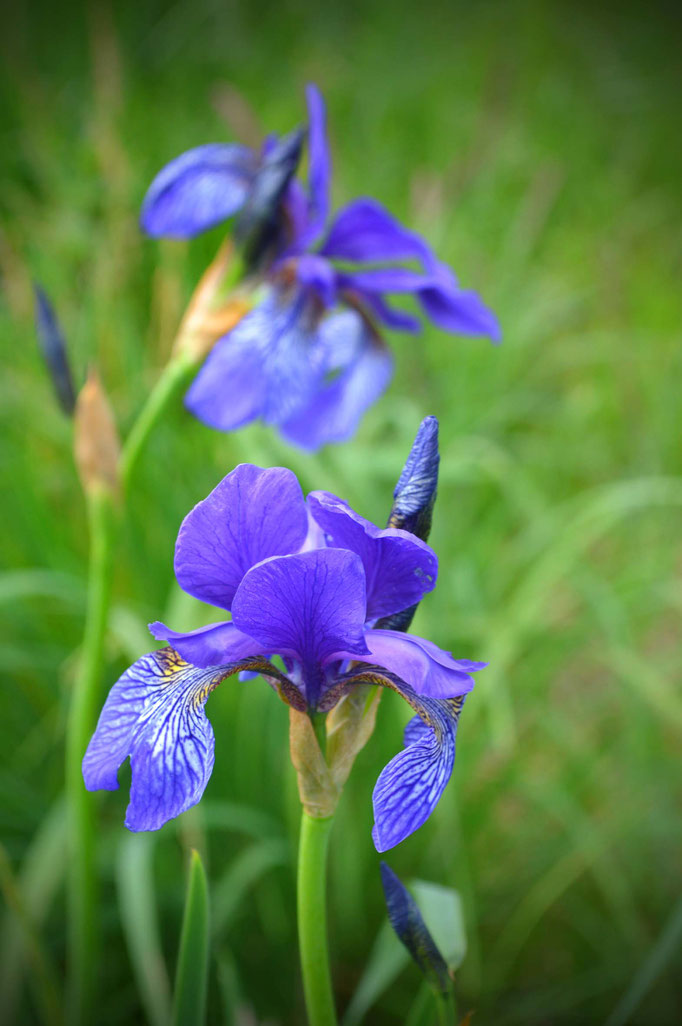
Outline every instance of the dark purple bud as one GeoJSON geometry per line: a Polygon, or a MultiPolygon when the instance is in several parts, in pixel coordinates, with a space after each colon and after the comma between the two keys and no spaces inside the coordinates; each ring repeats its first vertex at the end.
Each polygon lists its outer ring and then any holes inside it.
{"type": "Polygon", "coordinates": [[[49,372],[59,404],[67,416],[71,416],[74,411],[76,397],[68,357],[65,339],[51,304],[42,288],[35,283],[34,287],[35,303],[35,320],[39,346],[49,372]]]}
{"type": "Polygon", "coordinates": [[[267,149],[253,182],[245,203],[236,221],[234,235],[242,247],[246,266],[255,269],[266,260],[273,248],[277,248],[285,232],[286,224],[282,201],[300,162],[305,131],[299,128],[277,141],[267,149]]]}
{"type": "Polygon", "coordinates": [[[430,532],[432,517],[437,491],[439,462],[438,435],[438,419],[433,416],[427,416],[421,423],[409,455],[394,491],[394,502],[388,521],[388,526],[404,529],[426,541],[430,532]]]}
{"type": "MultiPolygon", "coordinates": [[[[428,416],[421,423],[409,455],[394,491],[394,502],[387,522],[388,526],[408,531],[424,541],[428,539],[431,527],[433,510],[437,493],[439,462],[440,458],[438,444],[438,419],[434,416],[428,416]]],[[[414,605],[409,608],[382,620],[375,626],[404,632],[408,629],[418,606],[414,605]]]]}
{"type": "Polygon", "coordinates": [[[399,939],[407,949],[431,988],[440,993],[448,993],[452,987],[448,967],[424,921],[416,901],[404,886],[399,878],[385,862],[381,862],[380,868],[389,921],[399,939]]]}

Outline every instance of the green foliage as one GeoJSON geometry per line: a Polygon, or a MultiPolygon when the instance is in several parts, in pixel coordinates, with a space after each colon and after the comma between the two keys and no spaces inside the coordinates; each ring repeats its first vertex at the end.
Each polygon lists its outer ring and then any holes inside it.
{"type": "MultiPolygon", "coordinates": [[[[677,26],[673,11],[536,2],[396,5],[376,0],[330,5],[225,4],[210,0],[99,5],[34,1],[8,8],[3,18],[0,292],[0,460],[6,468],[0,553],[0,655],[5,676],[0,721],[0,830],[11,866],[5,878],[17,901],[6,914],[3,952],[11,950],[11,994],[1,1011],[22,1026],[42,1021],[64,963],[63,729],[81,644],[87,552],[85,514],[70,452],[70,426],[58,411],[35,345],[30,277],[39,278],[53,300],[71,348],[77,384],[94,359],[125,430],[153,385],[192,287],[221,241],[220,229],[188,245],[144,240],[136,228],[137,211],[149,179],[167,160],[191,145],[240,135],[237,96],[249,102],[262,125],[283,132],[303,118],[303,82],[316,79],[329,101],[337,204],[370,193],[429,238],[467,287],[478,288],[500,316],[506,338],[501,348],[428,330],[420,338],[392,337],[398,372],[388,395],[366,418],[354,443],[310,457],[290,449],[258,425],[228,437],[207,430],[178,407],[155,434],[141,464],[116,565],[114,607],[103,678],[110,684],[145,646],[143,625],[171,608],[172,627],[196,627],[207,611],[180,598],[172,582],[173,542],[183,515],[240,460],[292,466],[306,488],[330,488],[377,522],[387,516],[393,487],[421,416],[432,412],[441,420],[442,470],[431,541],[441,560],[440,585],[420,606],[413,628],[462,657],[490,660],[461,716],[455,776],[435,816],[390,859],[400,877],[437,880],[461,893],[469,948],[455,982],[460,1010],[475,1009],[478,1026],[571,1026],[575,1023],[673,1024],[682,1000],[673,908],[679,899],[681,706],[679,690],[682,451],[680,444],[680,147],[675,130],[677,26]]],[[[158,958],[173,966],[181,927],[187,852],[200,846],[213,893],[223,895],[224,926],[209,967],[208,1020],[302,1022],[291,859],[298,820],[296,782],[288,760],[286,709],[260,681],[220,687],[207,705],[216,733],[216,767],[203,805],[158,833],[138,915],[157,917],[158,958]]],[[[371,790],[379,770],[399,748],[406,709],[385,695],[373,739],[357,760],[335,823],[330,866],[330,943],[340,1011],[352,998],[385,912],[371,840],[371,790]]],[[[99,899],[98,1026],[155,1021],[147,964],[130,962],[130,924],[121,912],[120,857],[129,770],[123,769],[120,790],[97,801],[99,899]]],[[[415,976],[405,971],[371,1010],[376,1026],[402,1023],[415,998],[415,976]]]]}

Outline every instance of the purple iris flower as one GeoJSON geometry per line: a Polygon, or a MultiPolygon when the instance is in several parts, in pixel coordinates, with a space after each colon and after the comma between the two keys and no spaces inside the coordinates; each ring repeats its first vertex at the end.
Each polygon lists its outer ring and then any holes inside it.
{"type": "Polygon", "coordinates": [[[401,694],[417,714],[405,730],[405,749],[383,769],[374,791],[374,841],[379,851],[393,847],[424,823],[436,805],[453,769],[457,722],[463,699],[473,685],[471,673],[486,664],[457,660],[424,638],[377,626],[377,622],[412,606],[436,585],[437,559],[429,545],[403,529],[376,527],[331,493],[311,492],[306,503],[295,475],[285,468],[265,469],[242,463],[187,515],[180,529],[175,550],[175,573],[181,587],[194,597],[230,612],[232,619],[183,634],[157,622],[149,626],[153,636],[172,645],[145,656],[128,669],[110,691],[82,765],[87,789],[117,789],[117,770],[127,756],[131,758],[132,782],[126,824],[131,830],[155,830],[200,800],[214,765],[214,734],[203,709],[210,692],[224,679],[245,670],[261,674],[286,703],[302,711],[329,711],[354,685],[372,683],[388,687],[401,694]],[[273,653],[282,658],[284,670],[272,664],[273,653]]]}
{"type": "MultiPolygon", "coordinates": [[[[499,322],[474,291],[461,290],[452,271],[438,259],[423,238],[405,228],[372,198],[359,198],[346,206],[329,222],[331,165],[327,139],[325,105],[316,86],[307,86],[309,171],[307,189],[291,177],[278,192],[283,225],[271,254],[263,294],[252,310],[214,347],[187,394],[186,405],[204,424],[230,432],[257,418],[276,427],[288,441],[308,450],[352,437],[366,409],[384,392],[393,373],[393,358],[378,332],[378,325],[413,332],[420,330],[420,319],[389,304],[393,294],[414,294],[427,318],[445,331],[500,339],[499,322]]],[[[141,223],[149,233],[190,236],[251,205],[256,182],[263,179],[258,156],[242,146],[211,144],[178,157],[157,176],[144,203],[141,223]]]]}

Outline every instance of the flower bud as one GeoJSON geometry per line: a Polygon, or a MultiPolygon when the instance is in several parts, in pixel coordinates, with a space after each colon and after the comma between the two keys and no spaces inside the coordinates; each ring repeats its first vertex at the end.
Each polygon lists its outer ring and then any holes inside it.
{"type": "MultiPolygon", "coordinates": [[[[431,527],[433,510],[437,494],[439,462],[440,458],[438,444],[438,419],[429,415],[421,423],[404,467],[394,491],[394,501],[386,526],[408,531],[424,541],[428,539],[431,527]]],[[[400,631],[407,631],[417,609],[415,605],[400,612],[384,618],[377,623],[378,628],[400,631]]]]}
{"type": "Polygon", "coordinates": [[[65,339],[49,299],[40,286],[34,283],[35,307],[35,322],[39,346],[48,369],[59,405],[67,416],[73,416],[76,399],[65,339]]]}
{"type": "Polygon", "coordinates": [[[394,491],[394,502],[388,521],[388,526],[407,530],[424,541],[428,539],[432,521],[432,515],[437,492],[439,461],[438,436],[438,420],[433,416],[428,416],[422,421],[414,441],[409,455],[394,491]]]}
{"type": "Polygon", "coordinates": [[[297,129],[276,142],[266,152],[245,202],[235,223],[234,238],[242,245],[244,263],[247,268],[256,269],[262,264],[272,250],[280,241],[285,229],[285,217],[282,207],[282,200],[299,164],[305,132],[301,129],[297,129]]]}
{"type": "Polygon", "coordinates": [[[390,923],[399,939],[406,948],[424,976],[431,989],[438,993],[448,993],[452,987],[448,966],[425,923],[417,902],[405,887],[399,878],[384,861],[380,866],[382,882],[390,923]]]}
{"type": "Polygon", "coordinates": [[[119,489],[119,468],[120,444],[112,410],[97,373],[91,368],[85,384],[79,393],[75,404],[74,425],[74,452],[76,464],[83,488],[86,493],[100,489],[116,494],[119,489]]]}

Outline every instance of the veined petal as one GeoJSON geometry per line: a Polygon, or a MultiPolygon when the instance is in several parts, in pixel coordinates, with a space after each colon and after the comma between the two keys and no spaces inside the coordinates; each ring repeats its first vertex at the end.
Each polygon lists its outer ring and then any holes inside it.
{"type": "Polygon", "coordinates": [[[362,263],[382,262],[418,259],[428,267],[430,263],[435,262],[435,257],[427,243],[415,233],[405,228],[379,203],[371,198],[361,197],[340,210],[335,217],[321,251],[325,255],[336,259],[362,263]]]}
{"type": "Polygon", "coordinates": [[[175,571],[179,584],[186,592],[203,601],[230,610],[236,590],[245,574],[253,565],[270,556],[297,552],[304,543],[308,529],[307,509],[295,474],[284,468],[263,469],[249,464],[241,464],[225,477],[215,489],[186,516],[179,531],[175,552],[175,571]]]}
{"type": "Polygon", "coordinates": [[[311,83],[306,86],[306,96],[308,108],[309,181],[310,202],[309,209],[309,233],[312,239],[321,232],[328,218],[331,169],[331,161],[327,137],[325,104],[319,89],[311,83]]]}
{"type": "Polygon", "coordinates": [[[204,790],[213,766],[214,752],[213,732],[203,711],[203,705],[210,691],[234,669],[230,667],[214,667],[209,670],[200,670],[188,664],[170,647],[139,659],[113,687],[102,710],[98,725],[83,760],[83,774],[87,790],[117,789],[116,771],[127,755],[131,755],[132,775],[131,797],[125,824],[132,830],[154,830],[198,801],[204,790]]]}
{"type": "Polygon", "coordinates": [[[367,620],[371,621],[403,610],[417,602],[435,586],[438,570],[437,557],[431,548],[419,539],[405,531],[392,528],[380,529],[354,511],[342,500],[327,492],[313,492],[308,497],[308,504],[313,516],[328,536],[331,544],[358,553],[363,563],[367,584],[367,620]]]}
{"type": "MultiPolygon", "coordinates": [[[[380,774],[373,792],[373,802],[375,822],[372,834],[376,849],[383,852],[397,845],[423,825],[435,808],[450,778],[454,764],[457,725],[464,697],[446,700],[421,699],[418,714],[430,727],[416,740],[412,737],[412,743],[390,761],[380,774]]],[[[403,689],[403,697],[410,699],[403,689]]]]}
{"type": "Polygon", "coordinates": [[[263,646],[263,650],[294,658],[302,665],[302,685],[309,703],[315,706],[323,685],[323,667],[338,652],[348,652],[352,655],[368,653],[363,636],[365,616],[365,580],[361,560],[353,553],[337,549],[319,549],[298,554],[271,558],[255,566],[246,574],[235,595],[232,606],[233,621],[238,630],[254,638],[263,646]]]}
{"type": "Polygon", "coordinates": [[[327,368],[340,371],[332,380],[321,384],[309,403],[281,426],[282,435],[302,448],[312,452],[325,444],[345,441],[354,435],[365,412],[382,394],[390,382],[393,372],[393,357],[384,343],[369,330],[363,318],[354,311],[348,310],[325,319],[320,326],[320,340],[329,354],[327,368]],[[333,351],[330,344],[332,334],[340,338],[340,351],[333,351]]]}
{"type": "Polygon", "coordinates": [[[117,770],[127,755],[131,758],[132,780],[125,825],[132,831],[155,830],[199,801],[212,771],[214,759],[214,735],[203,708],[210,693],[225,678],[243,670],[259,670],[267,674],[283,696],[286,689],[292,694],[292,703],[300,709],[302,703],[296,689],[272,666],[260,657],[243,659],[228,664],[201,669],[186,662],[174,649],[167,647],[143,657],[127,670],[111,690],[83,760],[83,775],[87,790],[117,790],[117,770]]]}
{"type": "Polygon", "coordinates": [[[234,214],[245,203],[257,166],[257,157],[249,148],[240,145],[215,143],[200,146],[183,153],[163,168],[154,179],[144,199],[140,219],[142,229],[149,235],[189,238],[214,226],[234,214]]]}
{"type": "Polygon", "coordinates": [[[329,691],[325,708],[330,708],[350,687],[368,683],[391,688],[404,698],[424,723],[424,728],[417,729],[412,721],[406,734],[406,748],[393,758],[380,774],[373,792],[375,824],[372,835],[377,851],[383,852],[397,845],[421,826],[434,810],[451,775],[454,763],[456,734],[459,715],[465,699],[464,695],[447,699],[437,699],[418,695],[411,686],[395,674],[372,667],[362,671],[354,670],[338,680],[333,693],[329,691]]]}
{"type": "Polygon", "coordinates": [[[149,625],[149,629],[155,639],[167,641],[188,663],[200,668],[213,667],[253,656],[264,654],[261,646],[253,639],[239,632],[230,621],[213,624],[188,632],[176,632],[157,620],[149,625]]]}
{"type": "Polygon", "coordinates": [[[386,668],[407,682],[418,695],[441,699],[450,698],[466,694],[474,687],[474,680],[469,674],[485,667],[486,663],[474,663],[468,660],[460,662],[431,642],[418,636],[392,630],[375,629],[366,631],[365,640],[371,656],[361,657],[361,661],[370,661],[386,668]]]}

